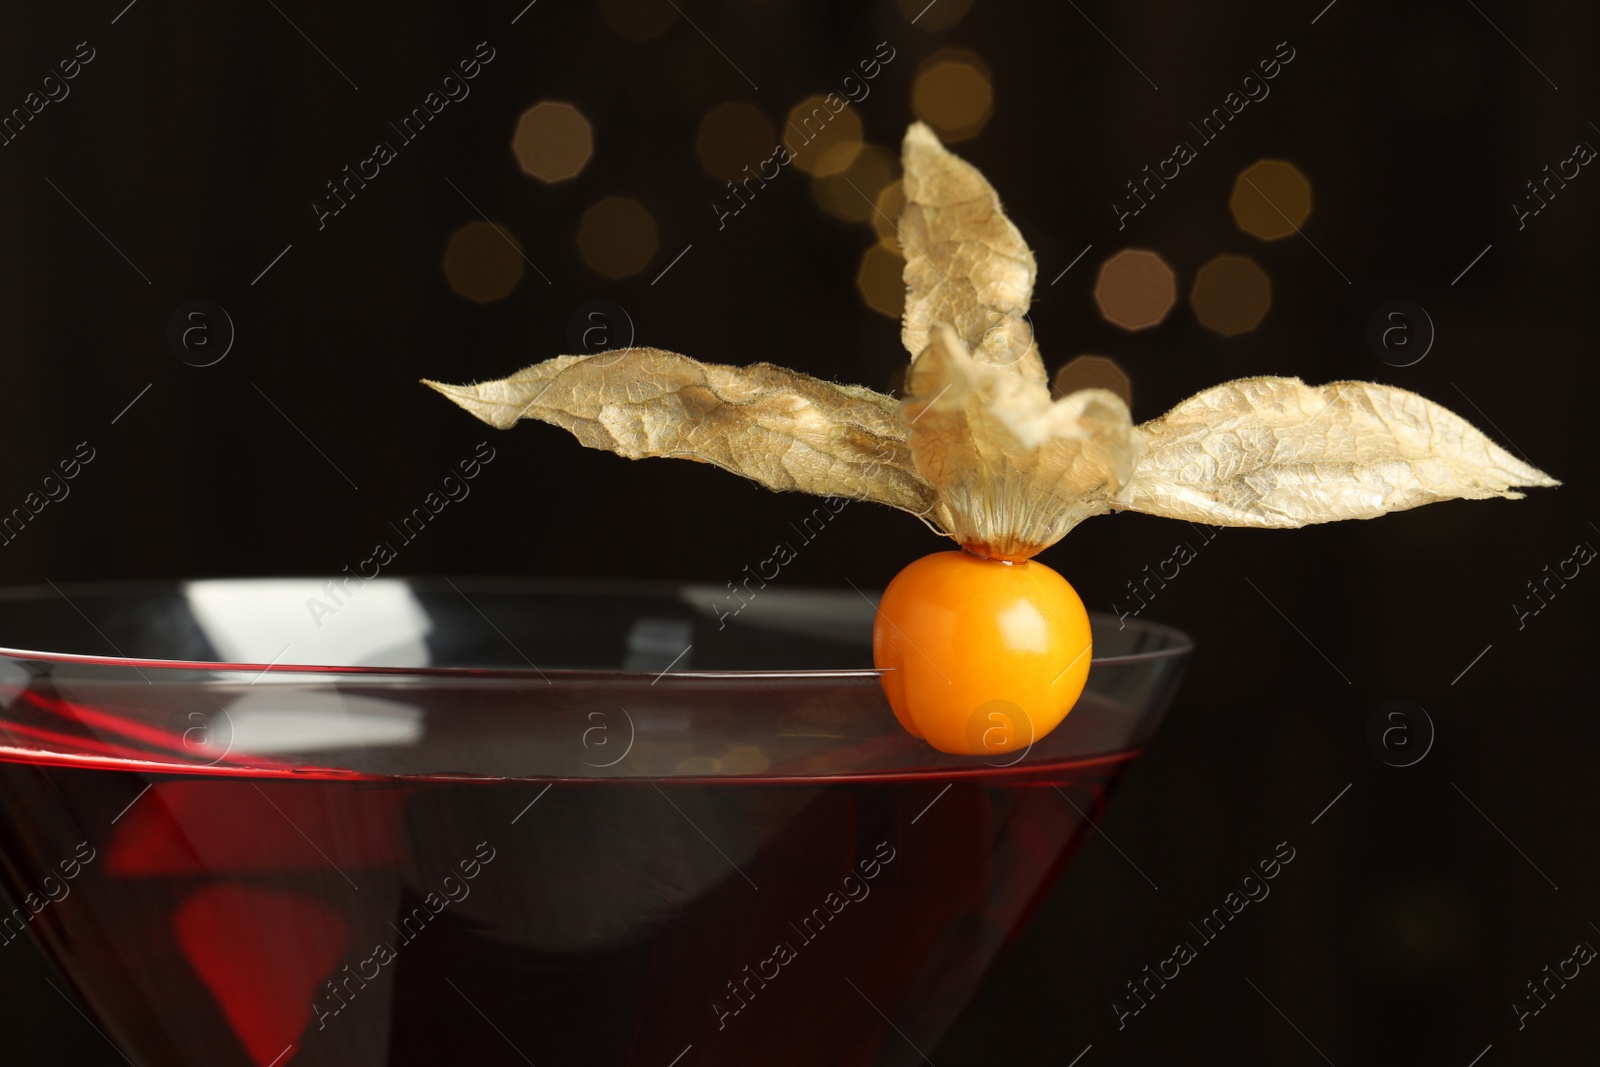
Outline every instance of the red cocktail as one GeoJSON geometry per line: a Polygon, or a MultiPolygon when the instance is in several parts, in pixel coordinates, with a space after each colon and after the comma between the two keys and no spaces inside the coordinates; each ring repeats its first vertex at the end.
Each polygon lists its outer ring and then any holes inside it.
{"type": "Polygon", "coordinates": [[[1024,753],[987,760],[938,754],[899,729],[865,660],[873,608],[857,594],[764,593],[737,626],[721,626],[688,589],[611,591],[548,585],[369,583],[341,614],[375,653],[321,643],[326,658],[379,664],[310,666],[320,643],[308,636],[292,666],[263,667],[302,620],[284,607],[304,598],[292,582],[117,590],[15,595],[0,603],[0,637],[73,650],[111,641],[130,659],[16,651],[0,658],[0,860],[15,908],[0,937],[35,935],[122,1050],[137,1063],[217,1065],[492,1063],[643,1064],[886,1064],[919,1061],[968,1001],[1001,947],[1016,934],[1102,811],[1109,789],[1153,731],[1191,648],[1183,636],[1150,624],[1099,627],[1089,691],[1063,725],[1024,753]]]}

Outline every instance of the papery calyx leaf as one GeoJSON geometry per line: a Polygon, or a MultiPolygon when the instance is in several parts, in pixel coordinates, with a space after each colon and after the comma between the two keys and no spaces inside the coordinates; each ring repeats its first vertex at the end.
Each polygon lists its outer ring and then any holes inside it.
{"type": "Polygon", "coordinates": [[[909,511],[975,552],[1008,560],[1028,559],[1090,516],[1120,509],[1211,524],[1276,528],[1379,515],[1451,498],[1519,497],[1515,487],[1559,485],[1442,406],[1402,389],[1355,380],[1311,388],[1295,378],[1247,378],[1203,390],[1159,418],[1135,427],[1123,400],[1106,390],[1084,389],[1052,402],[1027,313],[1037,272],[1033,255],[978,169],[947,151],[928,127],[914,122],[902,142],[905,207],[898,224],[907,295],[901,338],[912,358],[903,402],[865,388],[831,383],[763,362],[746,368],[704,363],[671,352],[643,347],[546,360],[504,380],[463,387],[426,383],[500,429],[530,417],[567,428],[584,444],[630,457],[678,457],[712,463],[774,489],[874,500],[909,511]]]}
{"type": "Polygon", "coordinates": [[[1344,519],[1369,518],[1446,499],[1521,498],[1514,486],[1557,486],[1557,480],[1511,455],[1461,417],[1420,395],[1395,387],[1349,380],[1311,388],[1296,378],[1262,377],[1236,380],[1202,391],[1139,428],[1149,445],[1130,482],[1110,503],[1113,508],[1218,525],[1283,528],[1344,519]]]}
{"type": "Polygon", "coordinates": [[[863,387],[836,384],[763,362],[744,368],[698,362],[686,356],[654,348],[628,348],[592,355],[565,355],[535,364],[505,379],[466,386],[424,382],[488,424],[504,429],[527,417],[568,429],[585,446],[612,451],[627,458],[676,457],[710,463],[775,489],[872,500],[912,512],[935,524],[936,499],[932,488],[916,474],[895,399],[863,387]]]}
{"type": "Polygon", "coordinates": [[[1106,390],[1083,389],[1053,402],[1044,385],[973,357],[952,327],[935,326],[930,345],[910,367],[905,413],[917,471],[938,493],[943,523],[957,541],[981,554],[1004,559],[1026,559],[1058,540],[1082,519],[1109,510],[1108,500],[1130,477],[1144,445],[1121,398],[1106,390]]]}
{"type": "Polygon", "coordinates": [[[928,347],[935,324],[950,325],[978,361],[1009,368],[1029,380],[1045,383],[1044,368],[1026,315],[1036,275],[1035,259],[1022,235],[1004,214],[997,193],[977,168],[949,152],[927,126],[917,121],[908,128],[902,147],[904,207],[898,222],[898,241],[907,261],[902,275],[908,288],[901,339],[914,360],[928,347]]]}

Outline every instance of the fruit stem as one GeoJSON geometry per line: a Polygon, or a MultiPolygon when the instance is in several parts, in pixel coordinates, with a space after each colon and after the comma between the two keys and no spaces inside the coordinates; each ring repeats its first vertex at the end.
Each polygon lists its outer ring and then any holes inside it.
{"type": "Polygon", "coordinates": [[[1025,555],[1019,555],[1013,552],[1001,552],[990,545],[962,541],[962,551],[976,556],[981,560],[990,560],[1010,566],[1014,563],[1025,563],[1035,556],[1031,551],[1025,555]]]}
{"type": "Polygon", "coordinates": [[[1026,562],[1026,558],[1020,559],[1013,559],[1004,554],[996,553],[986,545],[974,543],[963,543],[960,548],[967,553],[979,558],[1011,565],[1020,562],[1026,562]]]}

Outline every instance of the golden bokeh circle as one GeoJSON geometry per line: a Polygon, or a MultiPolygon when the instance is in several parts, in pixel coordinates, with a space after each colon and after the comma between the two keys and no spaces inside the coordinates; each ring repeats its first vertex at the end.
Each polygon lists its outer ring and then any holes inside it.
{"type": "Polygon", "coordinates": [[[846,222],[877,224],[877,200],[882,191],[895,182],[897,162],[893,154],[878,145],[864,145],[848,168],[836,174],[812,178],[812,194],[818,205],[825,213],[846,222]]]}
{"type": "Polygon", "coordinates": [[[795,167],[814,176],[828,176],[845,171],[854,161],[862,146],[862,126],[859,116],[846,100],[832,93],[812,95],[804,99],[789,112],[783,135],[795,167]]]}
{"type": "Polygon", "coordinates": [[[1223,254],[1215,257],[1197,271],[1190,295],[1190,303],[1201,325],[1223,336],[1233,336],[1254,330],[1266,315],[1271,305],[1271,279],[1254,260],[1249,257],[1223,254]]]}
{"type": "Polygon", "coordinates": [[[580,255],[589,267],[610,278],[628,277],[641,271],[655,254],[658,247],[657,224],[652,214],[637,200],[626,197],[610,196],[602,199],[586,210],[580,222],[577,239],[580,255]]]}
{"type": "Polygon", "coordinates": [[[1311,212],[1312,205],[1310,181],[1291,162],[1263,158],[1238,174],[1228,203],[1239,229],[1265,241],[1277,240],[1292,235],[1303,225],[1311,212]]]}
{"type": "Polygon", "coordinates": [[[904,207],[905,200],[902,180],[896,180],[883,188],[877,195],[872,220],[873,227],[880,240],[898,252],[900,251],[898,240],[898,222],[899,216],[904,207]]]}
{"type": "Polygon", "coordinates": [[[890,318],[898,320],[904,311],[906,290],[903,279],[904,259],[894,248],[879,241],[864,252],[857,273],[857,288],[868,307],[890,318]]]}
{"type": "Polygon", "coordinates": [[[1176,275],[1170,266],[1155,252],[1141,249],[1124,249],[1111,256],[1102,265],[1094,287],[1094,298],[1103,317],[1109,322],[1129,331],[1135,331],[1152,327],[1164,320],[1177,301],[1176,275]]]}
{"type": "Polygon", "coordinates": [[[543,101],[524,112],[519,119],[512,140],[512,150],[524,172],[547,183],[553,183],[574,178],[584,169],[594,152],[593,131],[590,122],[574,105],[565,102],[543,101]]]}
{"type": "Polygon", "coordinates": [[[929,124],[945,143],[957,143],[976,136],[991,118],[993,103],[992,79],[986,64],[974,53],[963,49],[942,49],[920,64],[912,92],[912,109],[916,117],[929,124]]]}
{"type": "Polygon", "coordinates": [[[695,141],[695,150],[702,168],[715,178],[733,182],[754,177],[759,181],[761,165],[772,157],[776,141],[773,125],[756,107],[745,103],[727,102],[718,105],[702,117],[695,141]]]}
{"type": "Polygon", "coordinates": [[[478,303],[487,303],[504,298],[514,289],[524,273],[524,259],[520,243],[503,227],[476,219],[460,227],[447,240],[442,267],[448,286],[459,295],[478,303]]]}
{"type": "Polygon", "coordinates": [[[1096,355],[1078,355],[1057,371],[1052,383],[1052,397],[1059,398],[1081,389],[1095,388],[1107,390],[1116,394],[1132,407],[1131,378],[1112,358],[1096,355]]]}

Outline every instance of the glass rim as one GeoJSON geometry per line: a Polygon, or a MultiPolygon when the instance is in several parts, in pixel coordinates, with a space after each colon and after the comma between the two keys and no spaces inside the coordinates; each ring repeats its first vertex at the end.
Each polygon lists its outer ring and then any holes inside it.
{"type": "MultiPolygon", "coordinates": [[[[183,672],[383,676],[413,676],[582,682],[598,678],[617,679],[645,678],[690,680],[839,679],[877,680],[887,671],[876,668],[751,669],[658,671],[639,669],[436,666],[391,666],[195,660],[63,652],[0,645],[0,658],[99,667],[121,667],[183,672]]],[[[191,582],[211,579],[110,580],[76,583],[0,587],[0,602],[61,599],[76,608],[66,590],[85,596],[131,595],[180,591],[191,582]]],[[[696,582],[680,581],[485,575],[461,579],[471,585],[491,584],[502,592],[529,587],[635,594],[649,592],[677,594],[696,582]]],[[[1133,617],[1122,624],[1168,638],[1166,648],[1109,656],[1091,654],[1090,667],[1131,665],[1186,657],[1194,651],[1195,641],[1189,634],[1170,625],[1133,617]]],[[[370,579],[428,586],[455,583],[441,574],[370,579]]],[[[303,581],[312,576],[290,575],[224,579],[241,582],[303,581]]],[[[1090,610],[1091,625],[1098,629],[1122,617],[1090,610]]],[[[805,592],[845,592],[832,586],[811,586],[805,592]]]]}

